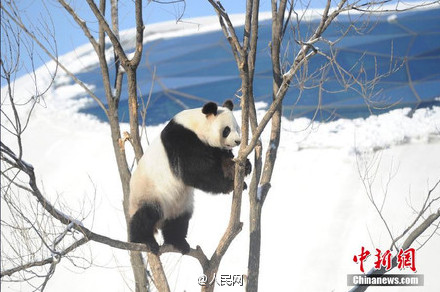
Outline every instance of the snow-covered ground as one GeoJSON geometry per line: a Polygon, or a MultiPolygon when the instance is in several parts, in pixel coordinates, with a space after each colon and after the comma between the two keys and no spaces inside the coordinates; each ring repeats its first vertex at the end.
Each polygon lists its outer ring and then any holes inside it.
{"type": "MultiPolygon", "coordinates": [[[[384,214],[394,235],[400,234],[415,216],[411,208],[419,208],[428,191],[440,177],[440,108],[418,110],[411,119],[406,116],[408,109],[401,109],[367,119],[341,120],[323,124],[313,123],[306,119],[291,121],[284,120],[281,143],[271,189],[263,210],[263,231],[260,282],[261,291],[276,291],[288,287],[293,291],[346,291],[346,274],[359,273],[359,267],[352,259],[364,245],[370,251],[389,249],[390,239],[376,212],[366,196],[358,171],[358,165],[362,166],[364,161],[376,161],[379,166],[374,188],[376,198],[381,202],[385,185],[391,172],[392,176],[384,209],[384,214]]],[[[77,113],[75,107],[66,107],[65,95],[54,91],[45,98],[46,107],[37,107],[24,137],[25,159],[34,165],[37,175],[49,198],[67,202],[72,209],[81,208],[84,201],[94,203],[95,211],[93,225],[90,218],[84,221],[85,226],[91,226],[94,231],[115,238],[125,240],[125,223],[121,206],[122,194],[110,139],[109,126],[92,117],[77,113]]],[[[65,260],[47,286],[48,291],[128,291],[133,284],[127,253],[94,243],[80,249],[80,254],[92,255],[93,267],[82,271],[65,260]]],[[[195,213],[190,223],[189,240],[192,246],[200,245],[208,255],[212,254],[228,222],[231,195],[212,196],[197,191],[195,213]]],[[[192,291],[200,289],[196,282],[202,271],[195,260],[185,256],[168,254],[162,257],[174,291],[192,291]]],[[[245,227],[232,244],[221,265],[219,275],[237,275],[246,274],[248,239],[247,198],[245,192],[242,219],[245,227]]],[[[437,234],[416,255],[417,274],[425,275],[425,286],[421,288],[406,288],[412,291],[439,291],[438,268],[440,239],[437,234]]],[[[155,137],[164,125],[147,128],[149,137],[155,137]]],[[[2,289],[7,292],[14,284],[2,282],[2,289]]],[[[368,271],[372,266],[374,261],[372,256],[365,264],[368,271]]],[[[233,291],[232,287],[217,287],[222,291],[233,291]]],[[[5,132],[1,140],[11,142],[5,132]]],[[[386,286],[385,291],[399,291],[386,286]]],[[[241,291],[243,287],[235,287],[235,291],[241,291]]],[[[262,140],[267,143],[267,132],[262,140]]]]}
{"type": "MultiPolygon", "coordinates": [[[[400,109],[366,119],[342,120],[326,123],[311,122],[307,119],[284,120],[281,141],[271,189],[263,209],[262,244],[260,280],[260,291],[348,291],[347,274],[359,274],[359,264],[353,263],[353,256],[359,254],[362,246],[373,253],[365,263],[365,271],[373,267],[375,249],[388,250],[391,241],[383,223],[366,195],[360,176],[365,163],[372,163],[378,169],[372,189],[376,199],[381,203],[386,189],[388,194],[382,211],[394,236],[400,234],[416,216],[412,208],[419,209],[428,191],[440,178],[440,107],[431,109],[418,109],[410,119],[407,115],[410,109],[400,109]]],[[[121,240],[127,239],[122,208],[122,192],[111,143],[109,126],[93,117],[78,113],[78,108],[90,101],[73,99],[79,89],[78,85],[61,86],[66,78],[62,73],[56,81],[57,87],[50,90],[44,99],[44,106],[38,105],[23,136],[24,159],[35,167],[38,181],[51,201],[63,201],[79,216],[82,207],[95,212],[82,222],[94,231],[121,240]]],[[[121,251],[96,243],[90,243],[78,249],[78,255],[87,257],[93,265],[85,271],[68,261],[62,261],[45,291],[130,291],[134,284],[127,251],[121,251]]],[[[208,256],[212,254],[228,223],[231,195],[212,196],[196,191],[195,212],[190,224],[188,240],[192,247],[200,245],[208,256]]],[[[440,238],[437,233],[416,254],[417,274],[424,274],[425,286],[406,288],[397,287],[371,288],[367,291],[440,291],[438,272],[440,238]]],[[[194,258],[173,254],[161,256],[173,291],[198,291],[200,287],[197,282],[203,271],[194,258]]],[[[248,231],[248,205],[246,191],[243,197],[242,220],[245,226],[230,247],[221,264],[219,275],[241,275],[247,273],[248,231]]],[[[15,87],[16,95],[25,94],[33,85],[26,77],[17,81],[15,87]]],[[[21,290],[16,283],[2,282],[1,291],[14,291],[21,290]]],[[[153,138],[159,134],[164,125],[148,127],[148,138],[153,138]]],[[[8,145],[13,144],[13,138],[3,130],[1,140],[8,145]]],[[[218,287],[216,291],[242,291],[243,287],[218,287]]],[[[268,136],[267,130],[263,136],[263,144],[267,146],[268,136]]],[[[84,47],[82,52],[86,58],[88,49],[84,47]]],[[[440,196],[438,188],[432,196],[440,196]]],[[[424,234],[421,242],[431,234],[424,234]]],[[[122,125],[123,130],[128,130],[128,125],[122,125]]],[[[412,274],[408,269],[402,273],[412,274]]],[[[259,110],[260,117],[265,111],[259,110]]],[[[2,123],[7,123],[2,115],[2,123]]],[[[438,203],[432,212],[439,208],[438,203]]]]}

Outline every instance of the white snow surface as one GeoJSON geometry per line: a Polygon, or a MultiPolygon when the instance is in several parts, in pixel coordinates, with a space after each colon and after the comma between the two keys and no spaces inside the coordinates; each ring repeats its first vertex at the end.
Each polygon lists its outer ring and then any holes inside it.
{"type": "MultiPolygon", "coordinates": [[[[352,261],[353,256],[360,253],[361,245],[374,252],[376,247],[383,250],[389,249],[390,239],[380,219],[365,194],[357,169],[357,153],[361,153],[361,159],[372,158],[375,149],[380,151],[380,165],[374,187],[375,193],[380,203],[383,197],[383,189],[390,172],[395,174],[389,187],[384,213],[395,235],[403,231],[415,216],[410,206],[420,208],[423,198],[440,176],[440,108],[418,110],[411,119],[406,116],[408,109],[399,109],[383,115],[353,120],[340,120],[328,123],[310,123],[308,119],[283,120],[282,137],[271,188],[263,210],[260,291],[281,291],[288,285],[292,291],[347,291],[346,274],[359,273],[359,266],[352,261]]],[[[79,214],[83,201],[94,203],[94,220],[86,219],[82,223],[94,231],[124,241],[126,232],[121,202],[122,194],[110,138],[109,126],[90,116],[78,113],[75,106],[65,107],[69,100],[53,92],[46,97],[46,107],[38,107],[24,136],[25,159],[32,163],[49,199],[61,199],[79,214]]],[[[127,252],[113,249],[96,243],[91,243],[77,251],[93,257],[93,267],[86,270],[76,268],[68,261],[61,262],[46,291],[130,291],[133,281],[127,252]]],[[[188,240],[193,247],[200,245],[208,256],[212,254],[228,223],[231,195],[213,196],[197,191],[195,201],[195,212],[190,224],[188,240]]],[[[176,254],[167,254],[162,257],[173,291],[199,291],[197,280],[203,272],[194,259],[176,254]]],[[[246,274],[248,243],[248,205],[246,191],[243,196],[242,220],[245,226],[230,247],[220,267],[219,275],[246,274]]],[[[425,275],[425,287],[412,287],[410,291],[438,291],[439,236],[434,236],[417,254],[417,273],[425,275]]],[[[149,138],[157,136],[164,125],[148,127],[149,138]]],[[[219,291],[242,291],[243,287],[219,287],[219,291]]],[[[13,291],[13,283],[2,282],[2,291],[13,291]]],[[[261,139],[267,150],[268,136],[267,130],[261,139]]],[[[9,144],[12,140],[4,132],[1,139],[9,144]]],[[[366,271],[373,266],[373,256],[366,263],[366,271]]],[[[395,287],[386,287],[386,291],[400,291],[395,287]]],[[[370,288],[369,292],[382,289],[370,288]]]]}
{"type": "MultiPolygon", "coordinates": [[[[420,208],[427,193],[440,178],[440,107],[417,110],[411,118],[407,116],[409,109],[400,109],[366,119],[340,120],[326,123],[312,122],[305,118],[290,121],[283,119],[281,140],[270,190],[263,209],[260,291],[347,291],[347,274],[359,274],[359,264],[353,262],[353,256],[359,254],[362,246],[373,253],[365,263],[366,272],[373,267],[375,249],[387,250],[391,241],[383,223],[366,195],[357,167],[373,159],[379,164],[373,190],[378,201],[382,202],[388,177],[392,174],[383,211],[394,237],[400,234],[416,216],[412,208],[420,208]]],[[[81,89],[77,85],[61,86],[69,78],[62,73],[56,79],[56,86],[49,91],[33,113],[29,126],[23,136],[24,159],[35,167],[38,182],[51,202],[62,200],[78,215],[85,201],[89,210],[94,210],[94,215],[84,220],[76,218],[95,232],[120,240],[126,240],[126,225],[122,209],[122,192],[111,142],[109,125],[77,111],[90,99],[77,100],[72,97],[81,89]]],[[[75,251],[80,255],[90,256],[92,267],[84,270],[62,260],[45,291],[131,291],[134,285],[128,253],[92,242],[75,251]]],[[[196,191],[195,211],[189,227],[188,240],[192,247],[199,245],[210,258],[228,223],[231,200],[231,195],[214,196],[196,191]]],[[[200,291],[197,280],[203,271],[195,259],[177,254],[165,254],[162,258],[172,291],[200,291]]],[[[245,223],[243,229],[231,245],[221,264],[218,275],[236,275],[247,274],[248,235],[248,199],[244,191],[241,220],[245,223]]],[[[425,286],[407,288],[403,291],[439,291],[438,271],[440,238],[437,233],[416,254],[417,273],[425,276],[425,286]]],[[[90,61],[97,61],[86,45],[74,52],[78,68],[71,69],[75,73],[90,61]]],[[[16,81],[14,93],[18,96],[27,96],[33,85],[27,76],[16,81]]],[[[25,289],[17,284],[2,281],[1,291],[14,291],[25,289]]],[[[162,125],[147,128],[148,138],[152,139],[160,133],[162,125]]],[[[243,291],[244,287],[217,286],[215,291],[243,291]]],[[[15,145],[12,137],[2,130],[2,141],[8,145],[15,145]]],[[[402,291],[400,287],[371,288],[367,291],[402,291]]],[[[41,68],[39,84],[47,82],[46,68],[41,68]]],[[[269,141],[269,130],[261,136],[266,151],[269,141]]],[[[393,273],[412,273],[411,271],[394,269],[393,273]]],[[[425,233],[420,241],[426,239],[431,233],[425,233]]],[[[438,189],[431,195],[438,197],[440,193],[438,189]]],[[[260,119],[265,111],[260,109],[258,113],[260,119]]],[[[129,126],[123,123],[122,130],[128,130],[129,126]]],[[[5,104],[2,110],[10,112],[5,104]]],[[[8,124],[2,115],[2,124],[8,124]]],[[[73,56],[65,55],[66,61],[73,56]]],[[[148,147],[144,136],[144,147],[148,147]]],[[[237,120],[241,112],[236,112],[237,120]]]]}

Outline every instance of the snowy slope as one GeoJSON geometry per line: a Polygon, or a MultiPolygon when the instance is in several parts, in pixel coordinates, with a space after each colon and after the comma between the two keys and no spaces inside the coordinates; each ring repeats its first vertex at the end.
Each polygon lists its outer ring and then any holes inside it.
{"type": "MultiPolygon", "coordinates": [[[[372,116],[366,119],[343,120],[327,123],[311,123],[308,119],[283,120],[283,132],[271,189],[263,211],[263,231],[260,280],[260,291],[345,291],[349,289],[346,284],[346,274],[359,273],[359,266],[352,261],[353,256],[360,253],[361,245],[374,252],[375,248],[389,249],[390,239],[380,219],[365,194],[358,172],[358,162],[375,158],[380,164],[373,189],[379,201],[383,196],[383,189],[391,172],[393,177],[389,186],[384,212],[393,233],[398,235],[415,216],[411,207],[419,208],[427,192],[440,177],[440,108],[417,110],[411,119],[407,115],[410,109],[401,109],[379,116],[372,116]]],[[[76,86],[59,86],[68,78],[62,74],[56,80],[57,85],[45,96],[44,105],[36,108],[23,139],[26,160],[34,165],[40,185],[44,187],[48,198],[65,202],[78,213],[85,203],[88,210],[93,209],[95,214],[83,221],[95,231],[117,239],[125,240],[125,224],[121,204],[122,194],[110,139],[109,126],[93,117],[78,113],[79,108],[90,101],[86,99],[78,100],[73,98],[80,89],[76,86]]],[[[46,291],[130,291],[134,284],[127,254],[93,242],[79,249],[78,254],[90,258],[93,267],[84,270],[68,261],[63,261],[48,285],[46,291]]],[[[193,246],[200,245],[208,256],[212,254],[228,222],[231,195],[211,196],[197,191],[194,217],[190,223],[188,241],[193,246]]],[[[197,280],[202,272],[195,260],[181,255],[167,254],[162,257],[173,291],[199,291],[197,280]]],[[[247,274],[248,224],[247,198],[245,192],[242,214],[243,230],[232,244],[221,265],[219,275],[247,274]]],[[[437,234],[417,254],[417,274],[425,275],[425,287],[404,289],[410,291],[439,291],[438,271],[440,238],[437,234]]],[[[84,64],[96,61],[86,45],[73,54],[82,56],[73,71],[80,70],[84,64]]],[[[16,95],[26,94],[34,84],[22,77],[15,85],[16,95]]],[[[2,282],[2,291],[28,290],[13,283],[2,282]]],[[[150,139],[159,134],[164,125],[147,128],[150,139]]],[[[380,289],[370,287],[368,291],[402,291],[397,286],[380,289]]],[[[243,291],[242,287],[217,287],[217,291],[243,291]]],[[[2,132],[2,142],[11,143],[13,138],[2,132]]],[[[374,266],[372,257],[366,263],[367,270],[374,266]]],[[[41,84],[47,81],[47,75],[40,73],[41,84]]],[[[263,134],[263,145],[267,144],[268,132],[263,134]]]]}
{"type": "MultiPolygon", "coordinates": [[[[402,230],[414,215],[408,205],[409,200],[416,208],[440,174],[440,145],[438,131],[440,124],[440,109],[431,110],[419,110],[411,120],[405,116],[405,110],[398,110],[382,116],[353,121],[339,121],[327,124],[316,124],[303,131],[306,121],[284,122],[282,140],[271,190],[263,212],[263,232],[262,261],[260,279],[262,292],[288,286],[297,291],[346,290],[346,274],[358,272],[358,266],[350,260],[364,245],[373,251],[375,247],[388,248],[390,241],[377,215],[364,193],[357,171],[355,149],[366,151],[383,147],[377,189],[381,199],[381,189],[392,165],[396,174],[391,183],[386,208],[386,215],[396,233],[402,230]]],[[[49,197],[55,199],[58,195],[71,206],[80,208],[83,201],[96,203],[93,230],[118,239],[125,239],[124,221],[121,206],[121,191],[110,142],[108,125],[69,110],[52,110],[48,107],[37,109],[24,140],[26,159],[34,165],[49,197]],[[93,201],[94,184],[98,195],[93,201]]],[[[93,268],[83,271],[66,262],[49,283],[48,291],[128,291],[132,282],[127,253],[92,243],[79,251],[93,256],[93,268]],[[76,284],[65,287],[66,279],[76,284]]],[[[199,243],[207,254],[212,253],[228,221],[230,196],[212,196],[197,192],[195,213],[190,225],[189,242],[194,246],[199,243]]],[[[198,289],[197,279],[202,272],[193,259],[176,255],[165,255],[164,259],[166,269],[170,275],[170,284],[177,291],[198,289]]],[[[219,274],[246,274],[247,246],[247,203],[245,194],[242,219],[246,226],[232,245],[223,262],[219,274]]],[[[437,272],[439,237],[434,237],[417,255],[417,273],[425,274],[426,284],[422,289],[413,291],[438,291],[437,272]]],[[[148,129],[149,135],[156,136],[163,125],[148,129]]],[[[45,101],[49,104],[59,102],[54,95],[45,101]]],[[[10,284],[3,283],[2,288],[9,291],[10,284]]],[[[86,220],[85,224],[92,227],[91,222],[86,220]]],[[[388,287],[386,291],[399,291],[388,287]]]]}

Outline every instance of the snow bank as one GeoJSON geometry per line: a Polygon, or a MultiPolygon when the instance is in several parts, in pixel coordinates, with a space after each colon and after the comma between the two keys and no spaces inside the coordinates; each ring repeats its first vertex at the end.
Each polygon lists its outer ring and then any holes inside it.
{"type": "MultiPolygon", "coordinates": [[[[292,121],[283,120],[282,137],[271,188],[263,213],[263,235],[260,280],[261,291],[283,290],[287,285],[295,291],[347,290],[346,274],[360,272],[351,258],[364,246],[374,251],[375,247],[387,249],[391,240],[366,196],[359,178],[357,161],[368,160],[381,148],[380,163],[374,188],[380,201],[383,196],[383,187],[390,171],[394,173],[384,211],[395,235],[402,231],[414,216],[412,207],[419,208],[427,191],[439,177],[440,154],[440,108],[417,110],[411,118],[407,116],[408,109],[400,109],[378,116],[372,116],[366,119],[340,120],[328,123],[311,122],[305,118],[292,121]]],[[[61,200],[79,212],[85,202],[89,202],[88,210],[94,210],[94,216],[81,222],[95,231],[121,240],[125,240],[125,223],[121,205],[122,195],[107,124],[97,121],[94,117],[79,114],[64,93],[54,91],[45,98],[47,107],[37,107],[23,141],[26,159],[33,164],[48,196],[52,201],[61,200]]],[[[84,271],[74,267],[69,261],[63,261],[48,285],[47,291],[128,291],[133,283],[127,252],[115,250],[93,243],[79,250],[79,254],[91,252],[94,267],[84,271]],[[76,284],[66,286],[66,279],[76,284]]],[[[212,254],[228,222],[231,197],[227,195],[211,196],[197,191],[195,212],[190,224],[188,240],[192,246],[199,244],[208,255],[212,254]]],[[[162,257],[174,291],[198,291],[197,281],[202,271],[194,259],[168,253],[162,257]]],[[[248,240],[248,207],[246,192],[243,198],[242,220],[245,227],[232,244],[221,266],[219,275],[246,275],[248,240]]],[[[417,254],[417,273],[425,274],[425,286],[411,291],[438,291],[437,271],[439,238],[435,236],[417,254]]],[[[164,125],[147,128],[149,139],[157,136],[164,125]]],[[[218,291],[243,291],[242,287],[219,287],[218,291]]],[[[269,134],[267,130],[261,139],[266,148],[269,134]]],[[[2,283],[2,288],[12,288],[14,283],[2,283]]],[[[11,137],[2,134],[2,141],[11,142],[11,137]]],[[[387,286],[387,291],[398,291],[387,286]]],[[[129,125],[122,125],[124,131],[129,125]]],[[[265,111],[259,110],[260,117],[265,111]]]]}

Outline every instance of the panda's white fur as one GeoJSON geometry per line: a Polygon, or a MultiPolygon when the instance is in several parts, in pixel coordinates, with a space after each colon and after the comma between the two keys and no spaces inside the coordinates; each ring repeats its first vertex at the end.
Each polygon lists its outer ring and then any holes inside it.
{"type": "Polygon", "coordinates": [[[143,156],[139,161],[138,166],[130,181],[130,187],[129,214],[131,218],[142,204],[154,201],[158,202],[162,208],[164,218],[174,218],[186,211],[192,211],[193,205],[193,188],[185,185],[181,179],[176,177],[172,172],[169,166],[169,162],[164,147],[159,138],[156,138],[145,152],[143,156]]]}
{"type": "MultiPolygon", "coordinates": [[[[141,204],[154,200],[158,202],[162,208],[164,218],[174,218],[185,211],[192,211],[193,207],[193,187],[186,186],[181,179],[176,177],[172,172],[169,166],[169,161],[160,137],[157,137],[146,150],[131,178],[130,185],[129,215],[132,217],[141,204]]],[[[223,107],[218,107],[217,115],[206,115],[202,113],[202,108],[189,109],[180,112],[173,118],[175,122],[194,132],[200,140],[213,147],[225,149],[231,149],[237,145],[236,141],[240,141],[240,129],[230,109],[223,107]],[[231,127],[231,132],[225,140],[221,135],[222,129],[226,126],[231,127]]]]}
{"type": "Polygon", "coordinates": [[[211,146],[224,149],[231,149],[237,145],[236,141],[240,140],[241,133],[240,128],[230,109],[223,107],[218,107],[217,114],[215,115],[206,115],[202,113],[202,108],[191,109],[182,111],[174,117],[175,121],[191,131],[195,132],[199,139],[211,146]],[[222,138],[221,131],[225,126],[229,126],[232,129],[226,140],[222,138]]]}
{"type": "Polygon", "coordinates": [[[158,246],[152,234],[152,229],[161,228],[164,236],[165,243],[171,243],[184,252],[189,251],[189,246],[185,239],[189,219],[193,211],[193,197],[194,187],[213,193],[230,192],[233,188],[233,179],[224,173],[224,165],[219,165],[226,161],[227,167],[234,167],[232,149],[240,143],[240,128],[232,113],[232,102],[227,101],[222,108],[213,103],[208,103],[202,108],[185,110],[177,114],[168,124],[162,132],[160,137],[156,138],[146,150],[131,178],[130,184],[129,215],[131,219],[130,226],[130,237],[132,241],[145,243],[150,246],[151,250],[157,252],[158,246]],[[181,153],[190,153],[185,156],[181,153]],[[178,233],[174,237],[173,232],[178,233]]]}

